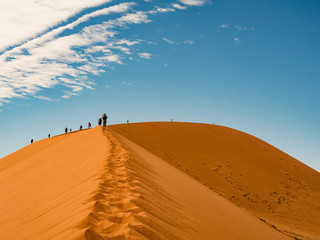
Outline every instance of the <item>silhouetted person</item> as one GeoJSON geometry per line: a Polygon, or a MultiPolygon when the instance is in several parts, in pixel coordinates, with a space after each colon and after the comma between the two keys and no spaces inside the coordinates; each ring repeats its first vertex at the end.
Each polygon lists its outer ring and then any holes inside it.
{"type": "Polygon", "coordinates": [[[80,125],[80,130],[82,130],[82,125],[80,125]]]}
{"type": "Polygon", "coordinates": [[[127,123],[129,123],[129,120],[127,120],[127,123]]]}
{"type": "Polygon", "coordinates": [[[33,143],[33,139],[31,139],[31,145],[33,143]]]}
{"type": "Polygon", "coordinates": [[[73,132],[72,131],[71,127],[69,132],[73,132]]]}
{"type": "Polygon", "coordinates": [[[48,134],[48,138],[50,138],[50,136],[52,135],[48,134]]]}
{"type": "Polygon", "coordinates": [[[103,123],[103,127],[106,127],[107,119],[108,117],[105,112],[102,116],[103,123]]]}
{"type": "Polygon", "coordinates": [[[68,131],[68,128],[65,128],[65,133],[69,132],[68,131]]]}
{"type": "Polygon", "coordinates": [[[91,128],[91,123],[89,122],[88,124],[88,128],[91,128]]]}
{"type": "Polygon", "coordinates": [[[102,120],[103,119],[99,118],[98,123],[99,126],[101,126],[102,122],[102,120]]]}

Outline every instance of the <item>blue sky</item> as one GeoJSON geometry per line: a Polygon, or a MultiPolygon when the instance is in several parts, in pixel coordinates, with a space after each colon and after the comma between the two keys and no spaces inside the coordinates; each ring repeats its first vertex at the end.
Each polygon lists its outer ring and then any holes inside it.
{"type": "Polygon", "coordinates": [[[48,133],[52,135],[63,133],[65,127],[76,129],[90,121],[95,125],[102,112],[108,113],[110,124],[127,122],[162,121],[168,120],[213,123],[238,129],[263,139],[319,171],[320,167],[320,115],[319,111],[320,73],[320,1],[220,1],[188,0],[166,1],[140,1],[82,0],[31,1],[15,0],[8,3],[0,3],[0,22],[1,26],[0,43],[0,158],[29,144],[31,138],[39,140],[47,137],[48,133]]]}

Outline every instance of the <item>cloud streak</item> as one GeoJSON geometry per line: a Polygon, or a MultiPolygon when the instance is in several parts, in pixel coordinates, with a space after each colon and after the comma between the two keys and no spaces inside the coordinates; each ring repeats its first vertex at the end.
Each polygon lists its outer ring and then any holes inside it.
{"type": "MultiPolygon", "coordinates": [[[[62,94],[61,98],[66,99],[79,94],[84,88],[94,89],[95,83],[89,76],[94,75],[99,75],[114,64],[123,64],[126,59],[133,59],[132,54],[145,59],[150,59],[152,54],[133,48],[138,44],[142,44],[145,40],[120,38],[119,33],[128,29],[131,25],[151,22],[150,16],[157,14],[167,13],[176,11],[180,7],[170,8],[172,7],[162,8],[155,6],[149,11],[140,11],[133,9],[138,5],[134,2],[125,2],[101,8],[71,19],[69,18],[88,8],[111,2],[110,0],[100,0],[95,2],[84,0],[79,1],[71,0],[75,7],[71,7],[70,2],[57,0],[56,6],[43,1],[33,1],[29,8],[36,6],[34,11],[43,11],[48,8],[57,13],[57,17],[50,16],[37,26],[33,26],[36,18],[43,18],[43,13],[37,13],[33,19],[26,20],[26,25],[33,25],[32,29],[27,29],[24,35],[14,32],[7,35],[9,40],[0,42],[0,49],[6,49],[0,56],[0,106],[14,98],[23,98],[31,96],[44,100],[53,100],[50,96],[38,95],[40,90],[52,88],[57,85],[62,86],[62,94]],[[96,21],[103,16],[103,20],[96,21]]],[[[6,15],[3,19],[11,21],[18,18],[15,14],[10,17],[6,15]]],[[[23,0],[13,0],[12,6],[21,2],[23,0]]],[[[0,15],[3,10],[3,3],[0,3],[0,15]]],[[[18,22],[17,31],[23,27],[18,22]]]]}
{"type": "Polygon", "coordinates": [[[85,9],[98,6],[107,3],[111,2],[111,0],[67,0],[69,1],[61,0],[48,1],[42,0],[31,0],[27,1],[23,0],[12,0],[8,1],[0,1],[0,26],[1,30],[0,35],[0,52],[13,45],[22,43],[28,39],[36,36],[40,33],[48,30],[53,26],[59,24],[85,9]]]}
{"type": "Polygon", "coordinates": [[[206,4],[207,1],[205,0],[180,0],[180,2],[186,5],[195,6],[204,6],[202,5],[206,4]]]}

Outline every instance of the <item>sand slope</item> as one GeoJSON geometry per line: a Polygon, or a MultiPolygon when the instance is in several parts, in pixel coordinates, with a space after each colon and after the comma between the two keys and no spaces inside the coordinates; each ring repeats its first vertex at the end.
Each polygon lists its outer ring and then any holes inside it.
{"type": "Polygon", "coordinates": [[[84,235],[85,229],[82,225],[92,209],[94,201],[90,200],[94,191],[96,191],[99,183],[98,177],[102,174],[108,145],[107,139],[103,135],[100,129],[91,129],[93,130],[73,133],[36,142],[0,160],[0,239],[6,240],[27,239],[33,240],[38,239],[74,239],[84,235]]]}
{"type": "Polygon", "coordinates": [[[130,153],[126,166],[132,171],[133,177],[137,182],[138,190],[140,196],[132,201],[141,209],[143,215],[136,219],[141,223],[131,226],[136,230],[149,239],[201,239],[205,240],[220,239],[241,239],[245,240],[254,239],[291,239],[259,220],[212,191],[195,180],[151,153],[127,139],[117,135],[116,136],[130,153]]]}
{"type": "Polygon", "coordinates": [[[287,239],[289,238],[236,206],[201,184],[197,181],[136,144],[108,130],[104,131],[98,127],[93,129],[59,136],[34,143],[0,160],[0,239],[99,239],[112,239],[116,240],[127,239],[287,239]]]}
{"type": "Polygon", "coordinates": [[[264,221],[268,222],[287,234],[303,239],[320,239],[320,173],[310,168],[276,148],[259,139],[245,133],[225,127],[205,124],[179,123],[170,123],[147,123],[115,125],[110,127],[111,130],[125,137],[169,163],[203,184],[264,221]]]}

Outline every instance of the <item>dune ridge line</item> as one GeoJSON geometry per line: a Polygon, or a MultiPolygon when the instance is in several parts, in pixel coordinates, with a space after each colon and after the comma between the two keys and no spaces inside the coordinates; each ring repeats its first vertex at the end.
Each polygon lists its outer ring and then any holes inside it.
{"type": "Polygon", "coordinates": [[[89,228],[85,231],[85,238],[89,240],[110,239],[144,239],[143,235],[135,230],[134,227],[138,228],[143,224],[137,219],[137,215],[141,218],[146,217],[146,213],[134,203],[134,200],[141,198],[140,188],[134,172],[128,165],[129,156],[127,152],[113,136],[108,130],[103,130],[103,133],[107,138],[110,143],[110,147],[106,160],[106,165],[104,168],[104,172],[100,178],[99,190],[94,196],[95,203],[92,211],[88,217],[88,224],[89,228]]]}

